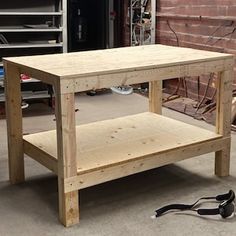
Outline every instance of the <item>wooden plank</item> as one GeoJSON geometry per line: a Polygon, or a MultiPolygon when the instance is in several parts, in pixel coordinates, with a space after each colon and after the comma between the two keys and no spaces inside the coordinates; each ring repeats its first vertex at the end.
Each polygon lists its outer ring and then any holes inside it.
{"type": "Polygon", "coordinates": [[[154,113],[161,114],[162,114],[162,81],[152,81],[154,82],[149,82],[149,111],[154,113]]]}
{"type": "MultiPolygon", "coordinates": [[[[133,161],[144,156],[165,152],[169,150],[176,150],[181,147],[185,147],[194,143],[201,143],[208,140],[220,139],[222,136],[210,131],[197,127],[156,114],[148,112],[139,114],[113,119],[77,126],[76,131],[78,139],[77,140],[77,172],[81,174],[87,172],[93,171],[97,169],[102,169],[107,166],[112,166],[133,161]]],[[[25,140],[35,146],[36,149],[40,149],[52,157],[57,158],[56,143],[56,135],[55,131],[48,131],[24,136],[25,140]]]]}
{"type": "Polygon", "coordinates": [[[153,69],[199,63],[211,62],[214,61],[228,59],[233,59],[232,55],[186,48],[175,47],[162,45],[143,45],[145,46],[133,47],[127,47],[111,49],[79,52],[64,54],[43,55],[31,57],[9,58],[5,59],[7,60],[26,67],[34,68],[37,70],[47,72],[47,73],[56,75],[60,78],[66,78],[64,79],[72,78],[85,77],[99,75],[110,74],[153,69]]]}
{"type": "Polygon", "coordinates": [[[38,149],[35,149],[34,146],[25,140],[23,140],[23,146],[25,155],[26,154],[44,166],[55,173],[56,175],[58,172],[58,163],[57,159],[53,158],[42,150],[38,149]]]}
{"type": "Polygon", "coordinates": [[[235,61],[231,58],[229,59],[219,60],[215,61],[200,63],[189,64],[173,66],[169,66],[161,68],[154,68],[143,70],[134,69],[133,71],[127,71],[118,73],[108,74],[102,74],[91,76],[80,77],[72,75],[68,78],[64,77],[61,77],[61,82],[62,86],[61,93],[64,94],[64,93],[77,92],[89,90],[94,90],[104,88],[109,88],[113,86],[126,85],[161,80],[189,76],[195,76],[204,74],[208,74],[212,72],[217,72],[225,70],[231,69],[235,61]]]}
{"type": "MultiPolygon", "coordinates": [[[[57,80],[59,80],[58,76],[42,71],[38,70],[36,70],[27,66],[19,65],[10,61],[6,63],[13,65],[11,66],[19,66],[19,70],[18,68],[20,74],[26,74],[31,77],[42,81],[48,84],[55,85],[57,80]]],[[[3,58],[3,62],[8,60],[3,58]]],[[[32,55],[31,57],[33,57],[32,55]]]]}
{"type": "Polygon", "coordinates": [[[162,166],[189,158],[221,149],[230,142],[230,138],[225,138],[223,139],[211,140],[203,143],[197,144],[193,144],[189,146],[175,150],[170,150],[165,153],[159,153],[161,154],[147,156],[135,161],[122,164],[97,170],[93,172],[88,172],[77,176],[72,178],[68,178],[65,182],[65,192],[69,192],[77,189],[81,189],[85,188],[108,181],[112,180],[133,174],[148,170],[162,166]]]}
{"type": "Polygon", "coordinates": [[[64,189],[66,179],[64,179],[60,177],[58,177],[58,184],[59,204],[59,219],[62,224],[67,227],[78,223],[79,222],[79,218],[78,203],[79,202],[78,195],[78,190],[71,191],[69,192],[65,192],[65,187],[64,189]]]}
{"type": "Polygon", "coordinates": [[[78,192],[79,191],[74,191],[69,193],[65,193],[64,188],[64,182],[67,178],[77,176],[76,146],[75,118],[74,110],[75,112],[74,103],[74,94],[70,94],[60,95],[59,92],[60,88],[60,84],[57,84],[55,93],[56,99],[56,110],[57,144],[53,147],[56,148],[57,146],[58,168],[58,184],[59,206],[59,219],[65,226],[69,226],[75,224],[79,222],[78,192]]]}
{"type": "Polygon", "coordinates": [[[220,177],[224,177],[229,175],[230,167],[230,153],[231,143],[229,138],[229,140],[227,144],[226,142],[225,146],[223,146],[221,150],[215,152],[215,174],[220,177]]]}
{"type": "MultiPolygon", "coordinates": [[[[216,121],[216,133],[223,135],[225,137],[230,137],[231,129],[231,110],[232,96],[232,92],[233,74],[234,74],[233,70],[228,70],[230,71],[226,71],[219,73],[219,74],[217,82],[217,98],[216,121]]],[[[229,143],[221,150],[216,152],[215,159],[215,174],[218,176],[227,176],[229,175],[230,163],[230,143],[229,143]]]]}
{"type": "Polygon", "coordinates": [[[74,94],[69,94],[58,96],[56,93],[56,114],[57,136],[57,150],[58,162],[58,166],[60,170],[58,174],[64,178],[71,177],[77,173],[76,165],[76,142],[75,121],[75,117],[74,98],[74,94]]]}
{"type": "Polygon", "coordinates": [[[229,136],[230,134],[231,120],[231,116],[232,96],[232,92],[233,74],[233,70],[228,71],[220,72],[217,81],[217,96],[216,125],[216,132],[225,136],[229,136]]]}
{"type": "Polygon", "coordinates": [[[22,127],[22,118],[21,101],[20,80],[20,76],[19,69],[15,66],[4,62],[5,76],[5,82],[6,104],[6,118],[7,122],[8,144],[9,171],[10,183],[14,184],[23,182],[25,178],[24,171],[24,159],[23,150],[22,127]]]}

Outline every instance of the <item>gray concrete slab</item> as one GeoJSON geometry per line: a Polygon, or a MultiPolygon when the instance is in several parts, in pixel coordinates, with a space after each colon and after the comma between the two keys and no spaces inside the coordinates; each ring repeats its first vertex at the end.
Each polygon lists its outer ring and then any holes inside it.
{"type": "MultiPolygon", "coordinates": [[[[64,228],[58,221],[57,179],[53,174],[39,164],[29,158],[25,158],[26,174],[26,182],[19,185],[11,186],[8,181],[7,147],[6,126],[5,120],[0,120],[0,236],[8,236],[15,235],[20,236],[37,235],[54,236],[52,235],[79,236],[93,235],[98,236],[143,236],[162,235],[167,236],[176,235],[180,236],[199,235],[229,236],[236,235],[236,218],[223,220],[219,217],[200,217],[191,212],[169,214],[154,220],[150,218],[155,209],[170,203],[193,203],[198,197],[215,195],[236,188],[236,135],[232,133],[232,149],[231,176],[224,178],[214,177],[214,157],[213,153],[197,157],[174,164],[88,188],[80,191],[80,208],[81,220],[80,224],[70,228],[64,228]]],[[[79,124],[131,114],[148,111],[148,100],[140,95],[123,96],[110,94],[91,97],[84,95],[77,96],[76,106],[79,110],[76,114],[76,119],[79,124]]],[[[35,104],[26,112],[24,120],[24,132],[29,133],[55,128],[54,115],[43,105],[35,104]]],[[[164,114],[170,117],[213,130],[214,127],[181,114],[165,109],[164,114]]],[[[208,207],[216,207],[218,204],[211,203],[208,207]]]]}

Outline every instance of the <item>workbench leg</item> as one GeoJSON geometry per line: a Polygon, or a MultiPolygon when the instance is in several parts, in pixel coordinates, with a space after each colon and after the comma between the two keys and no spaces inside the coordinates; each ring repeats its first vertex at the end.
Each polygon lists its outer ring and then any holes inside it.
{"type": "Polygon", "coordinates": [[[63,225],[67,227],[78,223],[79,221],[79,206],[78,191],[74,191],[67,193],[65,193],[64,186],[64,179],[58,177],[58,184],[59,204],[59,217],[60,221],[63,225]]]}
{"type": "Polygon", "coordinates": [[[230,165],[230,143],[225,149],[218,151],[215,154],[215,174],[220,177],[228,176],[229,175],[230,165]]]}
{"type": "Polygon", "coordinates": [[[160,80],[156,81],[149,82],[149,111],[154,113],[161,114],[162,114],[162,81],[160,80]]]}
{"type": "Polygon", "coordinates": [[[17,67],[6,62],[4,63],[5,73],[5,84],[6,106],[6,119],[7,123],[8,143],[8,150],[9,170],[9,174],[10,182],[13,184],[21,183],[25,180],[24,167],[23,141],[22,120],[21,97],[20,77],[20,73],[17,67]]]}
{"type": "Polygon", "coordinates": [[[74,191],[69,193],[65,193],[64,184],[64,180],[68,178],[77,176],[76,143],[76,135],[74,94],[73,93],[65,94],[60,94],[60,85],[58,85],[55,90],[56,102],[56,112],[57,134],[57,142],[58,164],[58,183],[59,205],[59,217],[61,222],[66,226],[74,225],[79,222],[78,196],[78,191],[74,191]]]}
{"type": "Polygon", "coordinates": [[[217,85],[217,97],[216,120],[216,133],[223,135],[223,137],[229,137],[229,140],[227,144],[223,149],[216,152],[215,155],[215,174],[220,177],[227,176],[229,175],[230,163],[230,145],[231,123],[231,113],[232,93],[233,71],[231,70],[229,71],[225,71],[218,74],[217,85]]]}

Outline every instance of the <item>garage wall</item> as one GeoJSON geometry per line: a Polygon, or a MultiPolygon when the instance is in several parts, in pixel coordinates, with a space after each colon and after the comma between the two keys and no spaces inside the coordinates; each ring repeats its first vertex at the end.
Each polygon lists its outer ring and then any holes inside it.
{"type": "MultiPolygon", "coordinates": [[[[236,0],[157,0],[157,30],[156,41],[159,43],[169,45],[175,45],[200,49],[236,54],[236,0]]],[[[201,97],[202,96],[207,85],[208,77],[200,77],[200,89],[195,78],[187,78],[186,83],[189,97],[196,99],[199,92],[201,97]]],[[[214,91],[215,83],[215,79],[213,78],[210,84],[210,88],[208,92],[207,97],[211,98],[214,91]]],[[[174,91],[177,82],[174,80],[171,82],[166,83],[167,90],[174,91]]],[[[236,87],[236,78],[234,82],[236,87]]],[[[183,94],[183,85],[181,91],[183,94]]]]}

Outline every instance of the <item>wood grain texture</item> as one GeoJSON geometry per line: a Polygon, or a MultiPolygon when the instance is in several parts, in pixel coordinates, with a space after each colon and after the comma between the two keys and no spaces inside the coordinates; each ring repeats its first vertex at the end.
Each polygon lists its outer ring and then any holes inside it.
{"type": "Polygon", "coordinates": [[[215,152],[215,175],[216,175],[220,177],[224,177],[229,175],[230,169],[230,151],[231,143],[230,138],[229,140],[221,150],[215,152]]]}
{"type": "Polygon", "coordinates": [[[58,174],[58,160],[54,158],[53,158],[42,150],[38,149],[35,149],[33,145],[30,143],[24,140],[23,141],[23,147],[24,153],[44,166],[55,173],[56,174],[58,174]]]}
{"type": "Polygon", "coordinates": [[[149,82],[149,111],[158,114],[162,114],[162,81],[152,81],[154,82],[149,82]]]}
{"type": "Polygon", "coordinates": [[[9,58],[3,60],[19,66],[21,73],[25,73],[35,78],[54,85],[60,81],[61,87],[60,94],[64,94],[85,91],[94,89],[109,88],[113,86],[128,85],[138,83],[188,76],[196,76],[213,72],[217,72],[231,69],[234,63],[234,59],[233,55],[198,50],[187,48],[174,47],[155,44],[157,45],[148,45],[136,47],[127,47],[112,49],[90,51],[62,54],[58,54],[37,56],[9,58]]]}
{"type": "Polygon", "coordinates": [[[65,193],[64,188],[64,182],[66,178],[77,176],[76,144],[75,119],[74,99],[74,95],[72,92],[71,94],[59,95],[60,87],[59,83],[55,90],[56,96],[56,130],[57,136],[55,148],[57,149],[58,167],[58,183],[59,205],[59,218],[63,225],[68,226],[75,224],[79,222],[78,192],[79,191],[74,191],[69,193],[65,193]]]}
{"type": "Polygon", "coordinates": [[[20,75],[19,70],[17,67],[4,62],[5,74],[6,72],[5,79],[5,84],[6,106],[6,118],[7,122],[8,142],[8,153],[9,167],[9,171],[10,183],[15,184],[23,182],[25,178],[24,175],[24,159],[23,150],[22,127],[22,117],[21,102],[20,79],[20,75]]]}
{"type": "Polygon", "coordinates": [[[219,74],[217,81],[217,99],[216,120],[216,132],[225,136],[229,136],[230,135],[231,127],[231,116],[232,96],[232,92],[233,74],[233,70],[229,70],[231,71],[224,71],[220,73],[219,74]]]}
{"type": "MultiPolygon", "coordinates": [[[[78,139],[77,140],[77,173],[89,172],[98,169],[102,169],[107,166],[112,166],[131,161],[148,155],[167,152],[169,150],[173,150],[197,143],[201,143],[205,141],[221,138],[222,136],[210,131],[178,121],[152,113],[147,112],[144,113],[113,119],[77,126],[76,131],[78,139]]],[[[52,157],[57,158],[56,143],[56,131],[48,131],[45,132],[24,136],[24,140],[32,144],[36,149],[40,149],[52,157]]]]}
{"type": "Polygon", "coordinates": [[[173,78],[191,76],[196,76],[204,74],[208,74],[213,72],[217,72],[226,70],[231,69],[234,63],[233,57],[229,57],[228,59],[222,59],[214,61],[199,62],[177,65],[166,66],[158,67],[157,66],[152,68],[140,70],[135,68],[126,71],[116,72],[111,72],[97,73],[97,75],[90,75],[86,76],[78,77],[78,75],[73,75],[65,77],[61,77],[62,90],[61,91],[62,94],[67,93],[84,91],[94,89],[109,88],[113,86],[126,85],[134,84],[153,81],[170,79],[173,78]]]}
{"type": "Polygon", "coordinates": [[[4,63],[7,70],[6,84],[7,88],[8,125],[9,145],[17,144],[14,151],[9,151],[10,169],[14,171],[12,179],[16,182],[23,179],[22,119],[20,105],[20,97],[19,74],[27,72],[32,76],[54,85],[56,101],[56,131],[50,131],[24,136],[24,151],[36,160],[58,174],[59,208],[59,219],[66,227],[79,222],[79,216],[78,189],[83,188],[114,179],[212,151],[216,151],[215,173],[220,176],[228,175],[229,166],[230,142],[230,115],[232,71],[234,60],[233,55],[160,45],[148,45],[150,46],[131,47],[71,53],[67,54],[12,58],[5,59],[4,63]],[[161,112],[161,80],[179,77],[207,74],[213,72],[222,72],[218,85],[216,133],[155,114],[161,112]],[[108,88],[112,86],[134,84],[144,82],[150,82],[150,101],[149,106],[150,112],[87,124],[75,127],[74,100],[74,92],[100,88],[108,88]],[[14,117],[19,118],[16,123],[14,117]]]}
{"type": "Polygon", "coordinates": [[[203,143],[194,144],[186,147],[177,149],[162,153],[146,156],[143,157],[134,161],[121,164],[93,171],[79,174],[75,177],[66,179],[65,184],[65,192],[70,192],[76,189],[81,189],[85,188],[108,181],[112,180],[126,176],[144,171],[155,168],[186,159],[192,157],[211,152],[222,149],[229,142],[229,138],[222,139],[210,140],[203,143]]]}
{"type": "Polygon", "coordinates": [[[28,57],[8,58],[5,60],[42,71],[46,72],[50,74],[66,78],[67,77],[80,77],[103,74],[118,73],[125,71],[130,71],[150,69],[179,65],[184,65],[199,62],[203,62],[233,58],[233,56],[229,54],[224,54],[193,49],[168,46],[155,44],[157,45],[148,45],[136,47],[127,47],[111,49],[79,52],[64,54],[57,54],[28,57]]]}
{"type": "Polygon", "coordinates": [[[59,219],[62,224],[67,227],[70,226],[74,225],[78,223],[79,223],[79,207],[78,190],[75,191],[65,192],[65,179],[58,177],[58,184],[59,204],[59,219]]]}
{"type": "Polygon", "coordinates": [[[64,95],[56,96],[56,115],[57,137],[57,143],[58,169],[59,167],[58,175],[64,178],[70,177],[77,174],[76,165],[77,167],[76,160],[76,143],[75,120],[74,98],[74,94],[66,94],[64,95]]]}
{"type": "MultiPolygon", "coordinates": [[[[233,73],[233,69],[229,71],[225,71],[220,73],[219,74],[217,82],[217,98],[216,121],[216,133],[223,135],[225,137],[230,137],[231,129],[231,113],[232,93],[233,73]]],[[[215,174],[218,176],[227,176],[229,175],[230,165],[230,142],[221,150],[216,152],[215,157],[215,174]]]]}

